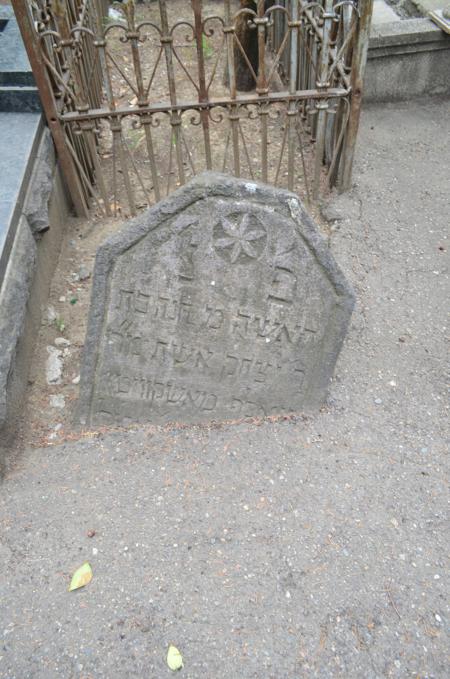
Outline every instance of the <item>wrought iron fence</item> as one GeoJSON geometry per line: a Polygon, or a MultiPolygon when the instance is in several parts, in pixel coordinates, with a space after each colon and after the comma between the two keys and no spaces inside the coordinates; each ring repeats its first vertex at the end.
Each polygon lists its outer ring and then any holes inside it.
{"type": "Polygon", "coordinates": [[[372,0],[313,1],[281,0],[277,3],[266,0],[163,0],[135,6],[133,0],[115,6],[119,18],[110,21],[106,0],[31,0],[12,0],[77,213],[86,213],[93,202],[102,214],[135,213],[142,206],[153,203],[203,169],[217,169],[287,187],[307,199],[338,183],[349,186],[358,119],[372,0]],[[248,81],[242,92],[242,71],[248,81]]]}

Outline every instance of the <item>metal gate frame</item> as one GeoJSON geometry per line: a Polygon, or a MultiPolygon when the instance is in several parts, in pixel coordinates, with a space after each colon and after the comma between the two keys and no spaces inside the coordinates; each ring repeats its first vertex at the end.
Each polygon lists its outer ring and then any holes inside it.
{"type": "Polygon", "coordinates": [[[125,21],[105,25],[104,17],[108,10],[108,0],[29,0],[12,0],[13,5],[63,171],[77,215],[87,216],[93,199],[104,214],[111,214],[110,201],[98,148],[101,123],[107,121],[111,135],[114,162],[120,165],[130,213],[135,214],[137,209],[130,177],[129,163],[142,183],[132,156],[123,139],[123,127],[131,115],[144,131],[155,200],[159,200],[162,192],[154,140],[158,114],[168,116],[179,185],[186,182],[185,163],[190,154],[183,129],[184,113],[193,111],[199,118],[193,123],[201,127],[206,170],[213,168],[210,128],[213,123],[225,123],[232,153],[232,173],[242,176],[245,153],[251,166],[241,123],[244,116],[258,120],[261,174],[261,181],[277,183],[281,165],[287,155],[287,188],[294,190],[294,172],[300,156],[308,196],[309,173],[306,169],[300,128],[308,131],[315,147],[315,159],[312,174],[312,195],[317,198],[321,190],[321,178],[324,162],[327,167],[327,186],[338,185],[341,190],[350,189],[354,153],[361,109],[363,75],[366,61],[373,0],[323,0],[308,2],[301,0],[281,0],[265,9],[265,0],[255,0],[256,10],[246,7],[232,13],[231,0],[224,0],[223,15],[203,16],[202,0],[191,0],[192,20],[179,19],[170,25],[166,0],[158,0],[159,22],[136,22],[134,0],[128,0],[122,4],[125,21]],[[206,76],[204,42],[212,33],[212,21],[219,25],[228,66],[228,91],[219,97],[213,97],[214,72],[210,80],[206,76]],[[270,178],[268,171],[268,120],[276,105],[283,110],[284,129],[276,178],[270,178]],[[181,25],[191,32],[196,48],[197,68],[194,77],[184,66],[173,35],[181,25]],[[120,42],[128,43],[132,54],[133,78],[128,77],[115,61],[108,44],[112,37],[120,34],[120,42]],[[243,21],[257,33],[258,69],[253,68],[240,41],[238,26],[243,21]],[[111,70],[118,71],[136,96],[132,106],[118,106],[111,78],[111,70]],[[145,31],[153,31],[158,57],[151,74],[145,74],[141,60],[140,44],[149,38],[145,31]],[[235,64],[237,58],[244,59],[254,79],[254,92],[244,93],[237,90],[235,64]],[[186,101],[178,100],[174,67],[183,69],[195,89],[196,97],[186,101]],[[164,63],[170,97],[165,101],[154,101],[151,90],[158,67],[164,63]],[[271,84],[278,69],[284,70],[286,87],[283,91],[274,91],[271,84]],[[267,38],[273,50],[272,66],[266,67],[267,38]]]}

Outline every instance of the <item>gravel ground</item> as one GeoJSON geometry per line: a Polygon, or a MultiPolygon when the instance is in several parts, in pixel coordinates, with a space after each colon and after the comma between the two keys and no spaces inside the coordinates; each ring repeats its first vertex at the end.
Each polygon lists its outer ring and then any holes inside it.
{"type": "Polygon", "coordinates": [[[448,403],[445,392],[445,375],[448,364],[445,340],[449,292],[448,259],[450,128],[447,101],[368,108],[364,113],[353,192],[330,201],[323,211],[331,225],[330,246],[357,291],[358,302],[326,407],[316,417],[208,428],[162,429],[89,433],[58,445],[14,451],[7,462],[0,500],[1,543],[0,678],[163,678],[171,674],[164,661],[169,642],[181,650],[185,665],[179,676],[194,679],[261,679],[417,677],[447,678],[449,665],[448,622],[448,403]],[[70,594],[67,589],[73,571],[88,559],[95,575],[86,588],[70,594]]]}

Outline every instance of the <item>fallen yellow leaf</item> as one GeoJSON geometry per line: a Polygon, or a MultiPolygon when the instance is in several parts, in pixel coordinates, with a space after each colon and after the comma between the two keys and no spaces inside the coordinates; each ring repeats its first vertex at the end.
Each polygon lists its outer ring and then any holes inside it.
{"type": "Polygon", "coordinates": [[[74,590],[85,586],[92,580],[93,574],[90,564],[86,562],[76,570],[72,577],[71,582],[69,588],[69,592],[74,590]]]}
{"type": "Polygon", "coordinates": [[[183,666],[183,660],[182,656],[180,652],[174,645],[170,644],[168,649],[167,658],[167,663],[169,668],[173,671],[180,670],[183,666]]]}

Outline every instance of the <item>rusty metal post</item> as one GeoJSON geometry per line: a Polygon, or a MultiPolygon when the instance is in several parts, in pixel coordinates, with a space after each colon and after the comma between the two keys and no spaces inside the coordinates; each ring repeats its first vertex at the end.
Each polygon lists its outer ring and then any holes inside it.
{"type": "Polygon", "coordinates": [[[170,123],[172,130],[172,135],[175,141],[175,146],[178,169],[179,185],[185,185],[185,175],[183,163],[181,128],[181,116],[176,109],[177,104],[176,85],[172,50],[173,36],[169,28],[166,0],[159,0],[159,5],[162,34],[160,38],[161,45],[165,54],[171,109],[170,123]]]}
{"type": "MultiPolygon", "coordinates": [[[[202,9],[202,0],[191,0],[194,16],[194,20],[196,44],[198,69],[199,87],[199,102],[204,103],[208,101],[208,95],[206,83],[203,42],[204,35],[203,32],[202,9]]],[[[207,170],[212,169],[211,147],[209,125],[209,115],[206,109],[200,110],[200,117],[203,130],[206,165],[207,170]]]]}
{"type": "MultiPolygon", "coordinates": [[[[330,34],[335,15],[332,0],[325,0],[324,5],[322,37],[320,55],[318,60],[316,76],[316,85],[318,90],[326,91],[330,86],[328,79],[328,67],[330,55],[330,34]]],[[[316,131],[315,163],[313,193],[314,198],[319,197],[321,172],[324,158],[326,129],[327,125],[327,112],[329,108],[329,102],[326,98],[315,102],[315,109],[317,114],[316,131]]]]}
{"type": "MultiPolygon", "coordinates": [[[[298,59],[299,29],[300,25],[297,2],[294,0],[290,5],[290,19],[286,26],[286,30],[290,31],[290,56],[289,79],[289,94],[294,96],[297,88],[298,70],[298,59]]],[[[288,190],[294,191],[295,152],[296,118],[298,113],[295,98],[288,103],[287,114],[288,136],[288,190]]]]}
{"type": "MultiPolygon", "coordinates": [[[[264,0],[257,0],[257,18],[253,19],[257,28],[258,50],[258,67],[256,87],[256,93],[261,97],[267,95],[269,90],[266,77],[265,66],[266,34],[269,21],[265,13],[265,4],[264,0]]],[[[268,181],[268,118],[269,112],[267,107],[258,106],[258,114],[260,119],[261,139],[261,174],[263,183],[268,181]]]]}
{"type": "Polygon", "coordinates": [[[59,119],[51,84],[42,55],[27,0],[12,0],[13,7],[27,53],[46,118],[53,137],[59,161],[74,207],[77,216],[88,216],[88,206],[83,190],[82,185],[66,142],[64,129],[59,119]]]}
{"type": "Polygon", "coordinates": [[[235,18],[231,18],[230,2],[225,0],[225,22],[224,33],[226,38],[227,54],[227,60],[229,80],[230,96],[230,103],[228,119],[229,119],[231,136],[232,136],[234,172],[235,176],[239,177],[241,173],[239,146],[239,111],[235,103],[237,95],[236,77],[235,50],[234,44],[235,40],[235,18]]]}
{"type": "Polygon", "coordinates": [[[354,42],[351,75],[351,95],[350,110],[347,131],[343,149],[342,160],[343,165],[341,179],[339,189],[343,191],[351,189],[352,170],[362,102],[363,80],[369,42],[371,21],[373,6],[373,0],[360,0],[359,7],[360,16],[357,26],[354,42]]]}

